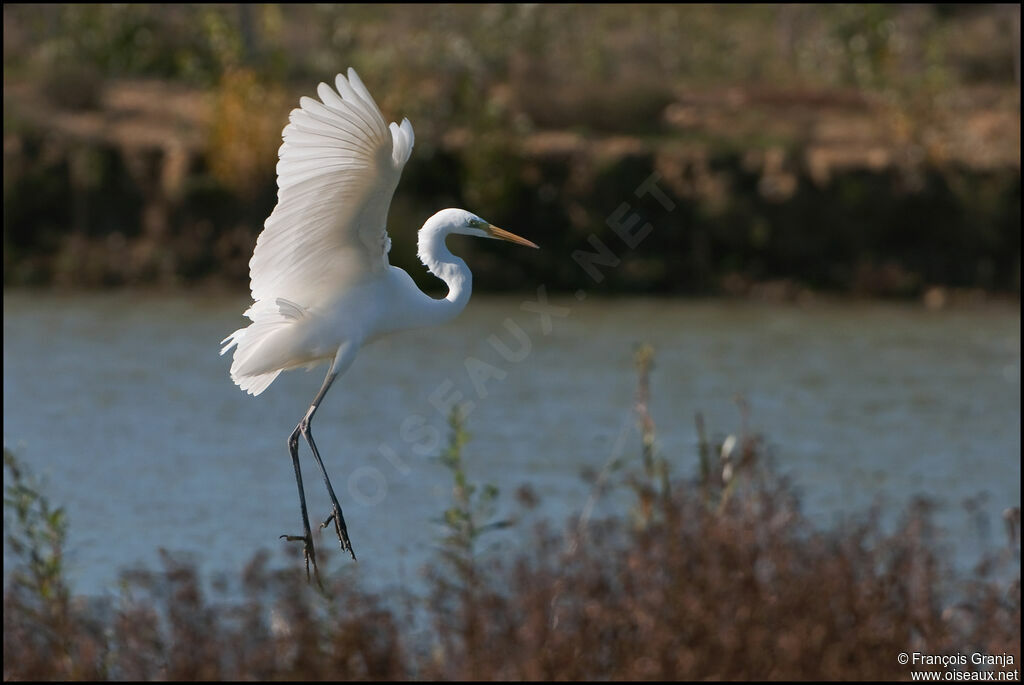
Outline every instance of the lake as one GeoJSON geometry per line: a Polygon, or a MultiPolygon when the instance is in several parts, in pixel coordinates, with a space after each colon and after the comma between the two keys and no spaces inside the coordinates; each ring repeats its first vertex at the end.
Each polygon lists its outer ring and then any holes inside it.
{"type": "MultiPolygon", "coordinates": [[[[763,434],[780,471],[793,476],[806,511],[825,526],[877,503],[891,520],[916,493],[936,499],[945,543],[964,564],[1003,539],[1001,512],[1020,503],[1020,309],[1016,302],[930,312],[917,304],[814,302],[802,305],[713,300],[553,298],[547,306],[523,304],[538,298],[475,296],[461,317],[447,326],[388,337],[362,350],[353,367],[333,386],[314,423],[316,439],[344,509],[359,562],[351,570],[376,584],[411,583],[439,543],[439,518],[451,502],[451,477],[435,458],[446,439],[445,405],[456,399],[474,402],[465,422],[471,437],[463,453],[470,479],[500,486],[499,515],[515,511],[515,489],[528,482],[541,499],[535,515],[560,523],[583,508],[591,489],[580,472],[601,469],[617,451],[639,463],[640,443],[633,416],[634,350],[643,341],[655,346],[651,410],[657,429],[657,448],[678,475],[693,475],[697,466],[695,412],[702,412],[713,437],[739,431],[738,395],[750,406],[750,428],[763,434]],[[980,503],[977,515],[964,511],[968,497],[980,503]]],[[[326,368],[285,373],[258,399],[244,394],[228,379],[229,357],[218,357],[219,341],[242,324],[246,298],[131,294],[59,295],[16,292],[4,295],[4,441],[45,483],[50,500],[66,506],[70,522],[68,565],[75,591],[92,594],[115,591],[119,570],[137,564],[156,565],[160,548],[191,553],[204,571],[236,571],[259,549],[273,550],[273,565],[301,564],[301,547],[280,542],[277,535],[301,532],[295,481],[285,442],[322,382],[326,368]]],[[[303,443],[301,457],[311,520],[322,520],[330,506],[315,464],[303,443]]],[[[332,534],[314,535],[319,549],[333,547],[331,567],[345,565],[332,534]]],[[[611,495],[598,501],[597,516],[624,502],[611,495]]],[[[524,541],[530,533],[525,522],[506,535],[524,541]]]]}

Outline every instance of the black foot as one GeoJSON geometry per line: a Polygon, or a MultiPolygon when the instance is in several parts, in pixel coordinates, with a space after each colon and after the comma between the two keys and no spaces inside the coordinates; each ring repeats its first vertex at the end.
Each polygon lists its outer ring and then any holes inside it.
{"type": "Polygon", "coordinates": [[[353,560],[357,560],[350,540],[348,534],[344,519],[339,507],[335,506],[333,512],[325,519],[321,525],[321,529],[325,528],[333,521],[335,524],[335,529],[343,552],[348,550],[353,560]]]}
{"type": "Polygon", "coordinates": [[[289,541],[300,541],[304,543],[304,557],[307,576],[307,581],[310,581],[310,562],[312,562],[313,572],[317,585],[321,588],[323,587],[320,579],[311,535],[308,534],[303,536],[291,535],[281,535],[280,538],[289,541]]]}

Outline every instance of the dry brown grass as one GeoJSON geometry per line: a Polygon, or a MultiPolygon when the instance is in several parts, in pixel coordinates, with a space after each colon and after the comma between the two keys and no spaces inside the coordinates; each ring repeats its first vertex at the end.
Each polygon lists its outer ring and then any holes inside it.
{"type": "Polygon", "coordinates": [[[268,572],[265,557],[257,557],[240,577],[244,600],[218,601],[189,567],[168,558],[162,571],[136,573],[113,605],[81,604],[60,595],[43,602],[18,586],[6,587],[4,602],[4,680],[81,679],[283,679],[571,679],[908,679],[910,669],[895,662],[899,652],[1011,654],[1020,663],[1019,557],[1014,550],[989,560],[1017,574],[1009,584],[997,574],[962,577],[947,567],[935,549],[926,504],[911,505],[899,530],[885,535],[873,516],[826,531],[815,527],[802,515],[792,489],[769,469],[751,464],[726,500],[719,486],[675,481],[670,494],[650,493],[654,506],[642,527],[621,516],[589,524],[586,537],[573,547],[569,536],[538,530],[533,552],[516,558],[491,558],[458,568],[442,563],[431,570],[431,600],[416,610],[410,597],[380,597],[350,580],[335,579],[323,597],[307,586],[300,572],[268,572]]]}

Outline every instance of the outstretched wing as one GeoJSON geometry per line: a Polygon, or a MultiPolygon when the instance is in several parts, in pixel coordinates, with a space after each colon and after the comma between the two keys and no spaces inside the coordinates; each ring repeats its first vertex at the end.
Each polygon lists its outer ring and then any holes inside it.
{"type": "Polygon", "coordinates": [[[348,80],[341,73],[336,76],[336,91],[322,82],[318,88],[319,101],[302,96],[299,108],[292,111],[289,124],[284,128],[278,166],[278,204],[266,221],[250,261],[251,290],[254,301],[282,298],[306,307],[326,301],[341,290],[387,267],[390,241],[385,228],[388,210],[403,168],[412,151],[415,136],[407,118],[400,124],[386,124],[381,111],[353,69],[348,69],[348,80]]]}

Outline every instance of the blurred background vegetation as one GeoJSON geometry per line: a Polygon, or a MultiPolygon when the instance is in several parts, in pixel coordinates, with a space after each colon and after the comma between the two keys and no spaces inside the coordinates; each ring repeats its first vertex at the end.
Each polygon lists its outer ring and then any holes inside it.
{"type": "Polygon", "coordinates": [[[423,281],[414,256],[415,228],[440,207],[463,206],[542,245],[540,254],[497,249],[483,241],[458,246],[474,267],[478,289],[531,289],[539,278],[554,290],[592,285],[570,255],[596,234],[624,259],[600,286],[605,293],[727,294],[796,297],[816,291],[910,298],[955,289],[1020,295],[1020,5],[758,5],[684,6],[466,5],[4,5],[4,284],[67,287],[245,287],[252,246],[276,200],[275,165],[281,130],[299,97],[354,65],[389,119],[411,118],[418,140],[391,211],[392,261],[423,281]],[[655,226],[650,236],[628,255],[607,220],[624,201],[655,226]],[[633,191],[654,171],[677,207],[669,213],[652,197],[637,199],[633,191]]]}

